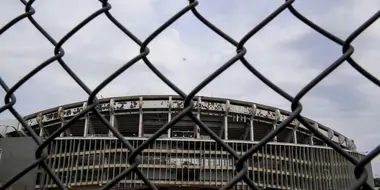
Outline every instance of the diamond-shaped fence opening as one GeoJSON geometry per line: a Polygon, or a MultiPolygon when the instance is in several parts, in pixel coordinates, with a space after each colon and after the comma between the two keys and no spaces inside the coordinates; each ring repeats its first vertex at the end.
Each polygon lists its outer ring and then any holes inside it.
{"type": "MultiPolygon", "coordinates": [[[[347,39],[341,39],[312,22],[293,7],[294,0],[287,0],[240,39],[234,39],[215,26],[197,10],[198,1],[192,0],[184,7],[155,30],[145,39],[139,39],[111,14],[112,3],[105,0],[99,1],[99,8],[69,31],[60,39],[55,39],[32,17],[37,12],[33,7],[34,0],[26,1],[20,0],[25,7],[25,12],[16,17],[0,28],[0,36],[21,21],[28,21],[54,46],[54,53],[12,86],[8,86],[0,76],[1,87],[6,93],[0,112],[9,111],[20,123],[0,135],[5,138],[0,141],[0,159],[7,160],[14,170],[7,175],[0,173],[1,190],[26,188],[27,184],[34,184],[36,189],[79,189],[83,188],[118,189],[138,188],[143,189],[168,189],[178,187],[184,188],[189,187],[203,189],[373,189],[370,161],[380,153],[380,146],[365,155],[355,152],[355,145],[352,141],[326,127],[302,116],[302,98],[319,83],[345,62],[350,65],[370,82],[380,86],[380,81],[363,68],[350,56],[355,52],[351,42],[380,17],[380,10],[350,34],[347,39]],[[250,39],[284,11],[288,11],[301,22],[342,47],[342,55],[306,85],[293,97],[266,78],[244,57],[249,50],[244,45],[250,39]],[[203,24],[221,38],[236,48],[236,54],[207,77],[187,94],[162,74],[149,59],[149,45],[161,33],[185,14],[192,14],[203,24]],[[126,62],[92,90],[87,86],[65,62],[64,44],[86,25],[100,16],[106,16],[111,23],[141,48],[134,58],[126,62]],[[14,93],[31,78],[50,64],[59,64],[65,71],[88,95],[88,101],[55,108],[25,117],[21,116],[13,106],[18,102],[14,93]],[[253,103],[196,96],[203,88],[234,64],[243,64],[247,70],[269,87],[291,103],[291,112],[253,103]],[[100,91],[137,62],[144,64],[161,80],[177,94],[173,96],[134,96],[119,98],[97,99],[100,91]],[[16,152],[21,138],[31,152],[16,152]],[[13,153],[7,153],[6,147],[14,146],[13,153]],[[6,157],[18,155],[17,159],[11,160],[6,157]],[[22,156],[34,152],[33,156],[22,156]],[[20,167],[16,167],[18,161],[20,167]]],[[[3,164],[0,167],[11,170],[3,164]]]]}

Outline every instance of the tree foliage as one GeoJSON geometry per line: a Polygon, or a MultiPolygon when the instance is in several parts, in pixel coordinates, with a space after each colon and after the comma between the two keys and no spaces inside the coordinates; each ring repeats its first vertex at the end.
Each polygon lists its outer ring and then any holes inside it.
{"type": "MultiPolygon", "coordinates": [[[[374,181],[374,186],[376,187],[380,187],[380,178],[375,178],[374,181]]],[[[380,189],[379,188],[379,190],[380,190],[380,189]]]]}

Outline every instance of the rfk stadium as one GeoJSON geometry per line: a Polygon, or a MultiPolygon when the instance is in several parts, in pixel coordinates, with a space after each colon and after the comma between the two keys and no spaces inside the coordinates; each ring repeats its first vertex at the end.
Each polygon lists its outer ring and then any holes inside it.
{"type": "MultiPolygon", "coordinates": [[[[348,189],[356,180],[354,174],[354,166],[298,122],[294,121],[247,160],[248,175],[261,189],[348,189]]],[[[185,116],[140,154],[141,158],[140,170],[160,189],[216,189],[224,185],[236,175],[236,160],[188,117],[185,116]]],[[[112,180],[129,166],[128,160],[130,152],[96,116],[89,113],[74,123],[48,146],[47,151],[49,156],[46,162],[69,189],[97,189],[112,180]]],[[[289,116],[289,112],[272,107],[249,102],[211,97],[195,97],[192,112],[210,129],[221,138],[240,155],[255,145],[289,116]]],[[[178,96],[161,95],[151,96],[132,96],[101,99],[97,109],[109,122],[117,130],[136,148],[179,113],[184,107],[184,101],[178,96]]],[[[46,138],[81,111],[86,108],[86,102],[78,102],[49,109],[24,117],[26,121],[40,137],[46,138]]],[[[353,140],[315,121],[306,119],[315,128],[355,158],[359,159],[364,156],[357,151],[353,140]]],[[[58,189],[57,185],[42,168],[36,168],[34,180],[35,189],[58,189]]],[[[147,188],[144,183],[135,173],[126,176],[115,185],[114,189],[142,189],[147,188]]],[[[30,136],[29,132],[23,129],[19,124],[5,131],[5,139],[21,139],[20,134],[30,136]]],[[[239,182],[233,189],[250,189],[244,182],[239,182]]],[[[369,164],[367,170],[373,173],[369,164]]]]}

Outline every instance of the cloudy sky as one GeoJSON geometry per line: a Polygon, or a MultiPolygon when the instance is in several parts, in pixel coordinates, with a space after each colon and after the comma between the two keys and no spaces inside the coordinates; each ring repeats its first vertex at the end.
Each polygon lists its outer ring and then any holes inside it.
{"type": "MultiPolygon", "coordinates": [[[[246,59],[267,77],[293,96],[305,85],[341,55],[341,47],[317,33],[295,18],[290,12],[286,10],[246,43],[246,59]]],[[[380,88],[368,81],[345,63],[307,94],[302,100],[304,107],[303,115],[318,121],[354,139],[360,152],[370,151],[380,143],[380,128],[378,120],[380,113],[380,88]]],[[[195,86],[234,55],[236,49],[205,26],[193,15],[189,12],[158,36],[149,46],[151,52],[148,57],[155,66],[186,93],[190,92],[195,86]]],[[[77,33],[63,45],[66,53],[63,59],[91,89],[95,88],[98,84],[118,68],[138,54],[140,48],[105,17],[101,15],[77,33]]],[[[0,36],[0,75],[10,86],[38,65],[53,55],[54,47],[25,19],[0,36]]],[[[16,92],[17,100],[16,108],[23,114],[28,114],[44,109],[76,101],[86,100],[86,95],[55,61],[36,75],[16,92]]],[[[380,9],[380,0],[357,1],[353,0],[315,0],[313,1],[295,1],[294,7],[322,27],[343,39],[380,9]]],[[[202,0],[197,7],[198,11],[211,22],[238,41],[252,28],[284,2],[282,0],[262,1],[248,1],[202,0]]],[[[223,97],[256,102],[290,110],[290,103],[267,87],[248,71],[239,61],[202,90],[199,95],[223,97]]],[[[136,1],[112,0],[112,14],[142,41],[174,14],[187,5],[186,0],[142,0],[136,1]]],[[[33,3],[36,10],[34,18],[58,41],[75,26],[89,15],[100,8],[100,3],[94,0],[52,0],[33,3]]],[[[138,62],[99,93],[104,97],[144,94],[174,94],[174,92],[156,77],[142,62],[138,62]]],[[[380,57],[380,21],[377,21],[354,42],[355,50],[353,58],[375,76],[380,76],[380,65],[376,64],[380,57]]],[[[0,0],[0,27],[24,11],[24,7],[20,2],[12,0],[0,0]]],[[[373,162],[374,174],[380,176],[380,159],[373,162]]],[[[0,119],[13,118],[9,113],[1,113],[0,119]]],[[[0,90],[0,98],[6,94],[0,90]]]]}

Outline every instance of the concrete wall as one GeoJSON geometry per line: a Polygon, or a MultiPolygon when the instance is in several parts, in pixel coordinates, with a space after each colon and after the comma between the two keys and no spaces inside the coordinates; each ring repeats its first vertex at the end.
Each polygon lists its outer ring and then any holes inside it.
{"type": "MultiPolygon", "coordinates": [[[[35,159],[35,151],[37,146],[33,139],[29,137],[19,137],[15,138],[0,138],[0,147],[2,154],[0,160],[0,183],[3,184],[12,178],[25,168],[32,164],[35,159]]],[[[37,168],[35,168],[14,183],[9,189],[16,190],[30,190],[35,189],[35,184],[37,172],[37,168]]]]}
{"type": "Polygon", "coordinates": [[[366,167],[368,174],[367,182],[371,187],[375,187],[374,184],[375,186],[374,181],[372,166],[372,163],[369,163],[366,167]]]}

